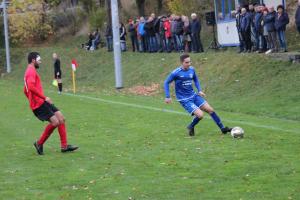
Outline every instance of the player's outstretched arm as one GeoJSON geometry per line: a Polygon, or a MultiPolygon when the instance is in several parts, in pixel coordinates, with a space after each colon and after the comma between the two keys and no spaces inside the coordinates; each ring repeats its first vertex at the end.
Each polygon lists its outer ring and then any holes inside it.
{"type": "Polygon", "coordinates": [[[174,80],[174,75],[172,72],[167,78],[164,83],[165,97],[165,102],[167,103],[171,103],[170,92],[169,88],[169,84],[174,80]]]}

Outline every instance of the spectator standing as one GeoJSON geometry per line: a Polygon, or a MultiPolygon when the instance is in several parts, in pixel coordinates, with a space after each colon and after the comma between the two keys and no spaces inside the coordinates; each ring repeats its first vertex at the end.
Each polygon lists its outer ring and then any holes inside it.
{"type": "Polygon", "coordinates": [[[113,40],[112,27],[108,24],[105,23],[106,27],[105,33],[106,41],[107,51],[110,52],[113,50],[113,40]]]}
{"type": "Polygon", "coordinates": [[[123,52],[127,50],[126,47],[126,29],[123,23],[121,22],[119,25],[120,38],[121,50],[122,52],[123,50],[123,52]]]}
{"type": "Polygon", "coordinates": [[[242,8],[242,12],[241,25],[241,29],[243,40],[245,43],[245,51],[243,52],[249,52],[250,54],[252,46],[251,41],[251,30],[250,23],[251,19],[250,16],[247,11],[246,8],[242,8]]]}
{"type": "Polygon", "coordinates": [[[156,41],[156,37],[154,27],[154,19],[150,16],[147,21],[144,28],[147,34],[148,38],[147,42],[148,44],[148,52],[153,53],[151,52],[155,52],[157,51],[156,46],[157,46],[156,41]]]}
{"type": "Polygon", "coordinates": [[[267,8],[264,8],[263,13],[263,18],[261,24],[262,22],[263,32],[263,38],[264,36],[266,43],[267,41],[267,47],[268,51],[266,51],[266,55],[267,54],[271,51],[268,50],[271,50],[271,46],[270,41],[268,38],[268,31],[267,26],[270,24],[266,23],[266,19],[268,14],[268,12],[267,8]]]}
{"type": "Polygon", "coordinates": [[[140,19],[137,30],[138,30],[139,48],[140,52],[146,52],[147,48],[146,43],[146,35],[144,27],[145,27],[145,21],[144,17],[140,17],[140,19]]]}
{"type": "Polygon", "coordinates": [[[253,51],[256,51],[257,47],[256,48],[255,35],[254,19],[255,15],[254,4],[249,4],[249,13],[250,17],[251,21],[250,19],[251,35],[251,39],[253,51]]]}
{"type": "Polygon", "coordinates": [[[184,24],[183,31],[183,37],[184,51],[187,52],[191,52],[191,28],[189,20],[190,19],[186,16],[182,16],[182,20],[184,24]]]}
{"type": "Polygon", "coordinates": [[[180,52],[184,50],[183,41],[183,30],[184,24],[181,17],[179,16],[177,16],[176,19],[177,23],[176,25],[176,29],[175,33],[176,35],[177,51],[180,52]]]}
{"type": "Polygon", "coordinates": [[[134,53],[137,49],[138,52],[138,45],[137,36],[136,25],[132,19],[129,19],[128,32],[131,40],[132,50],[134,53]]]}
{"type": "Polygon", "coordinates": [[[276,13],[274,9],[274,7],[271,7],[267,10],[269,11],[265,17],[264,15],[264,26],[266,26],[267,31],[268,35],[267,40],[268,38],[269,50],[265,53],[268,54],[274,52],[278,52],[278,46],[277,35],[275,27],[275,21],[276,13]]]}
{"type": "Polygon", "coordinates": [[[201,28],[201,24],[199,20],[197,17],[196,13],[192,13],[191,16],[191,33],[192,47],[192,51],[196,53],[205,51],[203,49],[202,43],[200,38],[201,28]]]}
{"type": "Polygon", "coordinates": [[[263,51],[263,44],[264,40],[263,37],[263,33],[262,20],[263,16],[262,11],[262,6],[258,5],[255,8],[256,13],[255,14],[254,19],[255,35],[256,49],[258,53],[262,53],[263,51]]]}
{"type": "Polygon", "coordinates": [[[171,52],[172,50],[172,39],[171,24],[171,18],[169,15],[168,17],[164,22],[165,38],[166,44],[166,48],[167,52],[171,52]]]}
{"type": "MultiPolygon", "coordinates": [[[[244,43],[241,30],[241,21],[242,17],[241,12],[241,8],[239,5],[236,10],[236,25],[238,33],[239,39],[239,44],[240,42],[239,46],[240,50],[239,49],[238,53],[242,53],[244,50],[244,43]]],[[[194,45],[194,41],[193,40],[192,42],[193,46],[194,45]]],[[[193,32],[193,27],[192,29],[192,34],[193,32]]],[[[192,41],[193,39],[193,37],[192,35],[192,41]]]]}
{"type": "Polygon", "coordinates": [[[178,50],[178,46],[176,38],[176,32],[177,22],[176,18],[177,16],[173,14],[171,16],[171,26],[172,40],[173,48],[176,52],[178,50]]]}
{"type": "Polygon", "coordinates": [[[289,19],[288,15],[285,11],[283,6],[281,5],[280,4],[277,8],[277,11],[275,19],[275,27],[278,34],[279,43],[280,43],[282,53],[283,52],[287,52],[287,46],[285,34],[286,29],[286,25],[289,23],[289,19]]]}
{"type": "Polygon", "coordinates": [[[155,46],[156,51],[161,51],[162,49],[162,43],[160,35],[160,23],[161,19],[160,17],[156,17],[155,13],[152,13],[151,16],[153,19],[153,23],[155,35],[155,37],[156,43],[155,41],[156,46],[156,48],[155,46]]]}

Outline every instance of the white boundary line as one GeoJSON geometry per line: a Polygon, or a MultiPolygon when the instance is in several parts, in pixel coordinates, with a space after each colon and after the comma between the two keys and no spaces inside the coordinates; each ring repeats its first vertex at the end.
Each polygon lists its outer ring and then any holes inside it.
{"type": "MultiPolygon", "coordinates": [[[[69,96],[82,98],[110,104],[122,105],[124,106],[136,108],[141,109],[145,109],[155,111],[168,113],[175,114],[184,115],[188,115],[187,113],[183,112],[166,109],[159,108],[150,106],[147,106],[135,104],[121,102],[109,100],[107,100],[100,98],[93,97],[82,95],[77,95],[69,93],[62,93],[65,95],[69,96]]],[[[252,122],[247,122],[231,120],[225,120],[227,119],[221,121],[223,121],[233,123],[246,125],[258,128],[262,128],[272,130],[287,132],[294,133],[299,133],[299,131],[294,130],[290,130],[267,125],[262,125],[252,122]]]]}

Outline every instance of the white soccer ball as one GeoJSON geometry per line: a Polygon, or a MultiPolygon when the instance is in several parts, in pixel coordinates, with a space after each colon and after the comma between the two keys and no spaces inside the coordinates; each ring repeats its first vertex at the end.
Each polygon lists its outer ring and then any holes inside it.
{"type": "Polygon", "coordinates": [[[243,138],[244,136],[244,130],[240,127],[234,127],[231,131],[231,136],[235,138],[243,138]]]}

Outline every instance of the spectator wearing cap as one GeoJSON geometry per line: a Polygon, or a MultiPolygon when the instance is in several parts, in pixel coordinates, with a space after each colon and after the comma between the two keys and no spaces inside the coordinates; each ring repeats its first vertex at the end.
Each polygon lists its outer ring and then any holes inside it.
{"type": "Polygon", "coordinates": [[[280,4],[277,8],[277,11],[275,19],[275,27],[278,34],[279,44],[280,42],[281,49],[283,52],[287,52],[287,46],[285,34],[286,28],[286,26],[289,22],[289,17],[287,13],[285,11],[283,6],[281,5],[280,4]]]}
{"type": "Polygon", "coordinates": [[[295,21],[297,29],[300,35],[300,0],[298,0],[298,7],[296,11],[295,17],[295,21]]]}
{"type": "Polygon", "coordinates": [[[201,28],[201,24],[198,18],[197,17],[196,13],[192,13],[191,16],[191,33],[192,47],[192,51],[196,53],[201,52],[203,52],[203,48],[202,43],[200,37],[201,28]]]}

